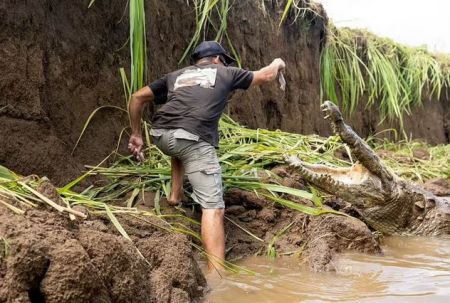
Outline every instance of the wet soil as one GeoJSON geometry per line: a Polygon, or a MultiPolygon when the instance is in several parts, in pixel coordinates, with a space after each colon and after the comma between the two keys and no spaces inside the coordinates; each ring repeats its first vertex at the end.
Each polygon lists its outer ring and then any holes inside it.
{"type": "MultiPolygon", "coordinates": [[[[121,223],[132,239],[132,243],[120,235],[107,217],[90,214],[87,220],[70,220],[66,214],[59,214],[55,210],[41,206],[26,212],[23,216],[13,214],[5,208],[0,208],[0,302],[197,302],[207,290],[206,281],[196,261],[203,257],[190,246],[191,239],[184,235],[164,231],[131,217],[123,215],[119,217],[121,223]]],[[[311,272],[336,271],[335,261],[339,253],[351,251],[373,254],[382,254],[378,239],[360,219],[339,215],[310,216],[279,206],[252,193],[232,188],[226,195],[226,258],[232,262],[252,255],[266,255],[270,242],[276,255],[291,255],[311,272]]],[[[43,182],[37,190],[57,203],[62,202],[50,182],[43,182]]],[[[162,210],[171,214],[176,210],[162,203],[162,210]]],[[[291,186],[302,187],[300,182],[289,179],[291,186]]],[[[191,215],[195,218],[201,214],[194,211],[191,215]]],[[[77,211],[84,212],[83,207],[76,207],[77,211]]],[[[299,199],[298,203],[309,203],[299,199]]]]}
{"type": "MultiPolygon", "coordinates": [[[[354,251],[372,254],[381,254],[378,238],[361,220],[349,216],[329,215],[313,216],[300,213],[275,204],[258,197],[254,193],[233,189],[225,195],[226,205],[226,236],[227,258],[233,260],[255,255],[268,255],[268,243],[272,243],[277,256],[288,255],[296,256],[299,263],[303,263],[312,272],[335,271],[334,260],[338,254],[347,251],[354,251]],[[255,236],[264,241],[256,240],[255,236]],[[286,228],[285,232],[279,233],[286,228]]],[[[306,201],[299,201],[299,203],[306,203],[306,201]]]]}
{"type": "Polygon", "coordinates": [[[107,218],[95,217],[85,221],[71,221],[67,216],[43,209],[32,209],[23,216],[14,215],[0,205],[0,302],[196,302],[203,294],[207,283],[194,257],[189,240],[186,236],[165,232],[151,228],[134,220],[122,218],[121,222],[132,238],[134,245],[119,234],[109,222],[107,218]],[[137,248],[142,254],[145,260],[139,255],[137,248]]]}
{"type": "MultiPolygon", "coordinates": [[[[125,215],[117,216],[131,238],[132,243],[120,235],[107,217],[89,214],[87,220],[70,220],[66,214],[59,214],[55,210],[41,205],[35,209],[29,210],[22,216],[16,215],[0,205],[0,302],[197,302],[210,290],[198,264],[199,259],[204,263],[204,257],[190,246],[192,239],[184,235],[168,232],[155,227],[161,223],[147,218],[153,225],[125,215]]],[[[225,229],[226,233],[226,259],[234,263],[249,257],[257,256],[289,258],[301,272],[329,272],[339,271],[339,258],[344,253],[363,253],[369,255],[382,255],[381,237],[370,229],[358,217],[358,213],[346,202],[330,197],[324,201],[325,207],[341,211],[344,215],[331,215],[311,216],[281,206],[253,193],[231,188],[225,195],[226,209],[225,229]]],[[[305,189],[303,182],[291,169],[280,166],[272,169],[280,178],[279,183],[295,188],[305,189]]],[[[446,194],[450,187],[447,180],[438,179],[427,182],[427,188],[437,194],[446,194]]],[[[44,182],[36,189],[57,203],[63,204],[51,182],[44,182]]],[[[196,208],[185,207],[184,212],[198,220],[202,213],[196,208]]],[[[152,208],[153,199],[138,202],[140,208],[152,208]]],[[[161,210],[165,213],[177,213],[174,208],[162,203],[161,210]]],[[[289,196],[283,197],[311,207],[308,201],[289,196]]],[[[74,210],[85,212],[84,208],[76,206],[74,210]]]]}

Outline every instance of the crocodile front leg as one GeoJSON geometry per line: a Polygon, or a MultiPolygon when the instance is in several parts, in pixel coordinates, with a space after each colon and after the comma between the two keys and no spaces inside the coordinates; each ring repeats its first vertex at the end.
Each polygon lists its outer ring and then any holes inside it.
{"type": "Polygon", "coordinates": [[[343,142],[349,146],[353,154],[363,165],[367,169],[381,180],[385,192],[391,192],[395,175],[388,170],[381,162],[379,158],[367,144],[353,130],[353,129],[344,122],[342,115],[338,107],[330,101],[325,101],[322,106],[322,110],[325,114],[325,117],[330,123],[334,132],[340,136],[343,142]]]}

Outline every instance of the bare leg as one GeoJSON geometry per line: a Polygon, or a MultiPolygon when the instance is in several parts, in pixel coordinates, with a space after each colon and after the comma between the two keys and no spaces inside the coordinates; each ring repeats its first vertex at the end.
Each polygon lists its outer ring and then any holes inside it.
{"type": "Polygon", "coordinates": [[[209,270],[217,269],[219,270],[223,269],[224,253],[225,247],[224,224],[224,209],[203,209],[202,216],[201,230],[201,234],[204,246],[209,256],[208,265],[209,270]]]}
{"type": "Polygon", "coordinates": [[[170,196],[168,200],[168,203],[175,206],[178,205],[181,201],[183,197],[183,188],[184,172],[184,168],[182,163],[180,159],[173,157],[171,159],[171,164],[172,168],[171,172],[172,188],[170,196]]]}

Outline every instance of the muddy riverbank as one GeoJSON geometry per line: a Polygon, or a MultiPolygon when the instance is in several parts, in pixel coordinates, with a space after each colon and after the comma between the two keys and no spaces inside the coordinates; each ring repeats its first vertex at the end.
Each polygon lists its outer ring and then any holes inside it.
{"type": "MultiPolygon", "coordinates": [[[[188,206],[176,209],[165,204],[162,199],[159,208],[166,219],[149,212],[145,215],[134,213],[121,213],[120,208],[115,209],[116,216],[128,236],[123,235],[108,212],[92,209],[88,219],[71,220],[66,213],[58,213],[52,208],[41,205],[25,211],[23,215],[15,214],[9,209],[0,204],[0,302],[59,302],[63,301],[80,302],[199,302],[215,285],[213,281],[208,284],[197,262],[206,260],[200,251],[193,248],[202,245],[195,235],[200,226],[192,220],[199,219],[200,213],[198,209],[188,206]],[[179,219],[176,224],[168,224],[167,218],[179,219]]],[[[382,238],[358,218],[358,214],[349,204],[329,196],[324,200],[325,208],[339,210],[341,214],[308,215],[280,205],[252,192],[231,188],[225,195],[226,209],[226,258],[233,263],[257,255],[265,259],[279,257],[282,263],[287,256],[297,265],[291,268],[300,273],[311,272],[342,272],[340,261],[343,253],[363,253],[368,256],[383,256],[382,238]]],[[[304,182],[284,167],[277,167],[272,170],[280,176],[280,183],[296,189],[306,189],[304,182]]],[[[63,203],[52,186],[47,181],[36,189],[56,203],[63,203]]],[[[432,182],[427,187],[437,194],[448,194],[448,181],[432,182]]],[[[138,209],[144,210],[155,207],[152,195],[148,193],[146,198],[138,202],[138,209]]],[[[286,196],[300,205],[311,206],[310,201],[286,196]]],[[[19,206],[16,201],[8,200],[11,206],[19,206]]],[[[85,212],[85,207],[75,210],[85,212]]]]}
{"type": "MultiPolygon", "coordinates": [[[[107,215],[91,214],[87,220],[79,219],[71,220],[68,215],[43,206],[27,210],[23,215],[14,214],[10,209],[0,205],[0,302],[62,302],[198,302],[208,290],[205,278],[201,272],[197,261],[205,258],[190,244],[202,245],[198,240],[171,229],[164,221],[153,216],[136,216],[117,213],[117,218],[131,239],[122,236],[107,215]]],[[[272,250],[272,256],[295,255],[307,270],[318,272],[336,270],[335,261],[339,253],[351,251],[372,254],[381,254],[378,239],[363,222],[355,218],[341,215],[310,216],[276,205],[251,193],[232,189],[226,195],[226,234],[227,260],[234,261],[257,254],[266,255],[272,250]]],[[[196,219],[201,214],[185,207],[181,212],[161,203],[162,214],[173,215],[181,214],[196,219]]],[[[59,203],[56,192],[49,186],[41,193],[59,203]]],[[[182,221],[178,228],[188,227],[195,230],[200,227],[196,224],[182,221]]],[[[143,209],[150,205],[139,205],[143,209]]],[[[77,210],[86,212],[83,208],[77,210]]]]}
{"type": "Polygon", "coordinates": [[[0,302],[81,302],[196,302],[202,297],[206,288],[206,281],[194,257],[189,238],[180,234],[165,232],[131,218],[119,218],[134,244],[120,235],[107,217],[97,217],[84,221],[71,221],[67,215],[59,214],[51,210],[40,209],[30,210],[23,216],[15,215],[0,205],[0,302]]]}

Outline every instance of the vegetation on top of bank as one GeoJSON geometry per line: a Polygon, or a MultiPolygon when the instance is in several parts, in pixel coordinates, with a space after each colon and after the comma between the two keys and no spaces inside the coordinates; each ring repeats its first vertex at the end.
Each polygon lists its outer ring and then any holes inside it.
{"type": "Polygon", "coordinates": [[[329,98],[333,102],[342,104],[344,108],[352,112],[364,97],[368,106],[373,105],[378,106],[381,120],[388,118],[397,118],[401,123],[404,113],[408,114],[414,106],[421,105],[424,99],[439,98],[444,88],[450,86],[450,68],[440,62],[440,59],[423,48],[407,47],[387,38],[381,38],[367,31],[344,28],[337,28],[330,22],[328,26],[328,38],[321,56],[321,87],[324,98],[329,98]]]}

